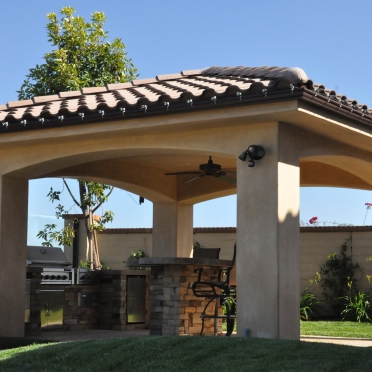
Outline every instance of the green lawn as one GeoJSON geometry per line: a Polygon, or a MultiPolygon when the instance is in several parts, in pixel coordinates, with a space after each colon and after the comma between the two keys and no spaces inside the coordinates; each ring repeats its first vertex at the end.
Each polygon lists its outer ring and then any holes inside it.
{"type": "Polygon", "coordinates": [[[301,321],[301,335],[331,336],[338,337],[365,338],[372,338],[372,323],[364,323],[341,321],[301,321]]]}
{"type": "Polygon", "coordinates": [[[0,352],[0,371],[15,372],[39,371],[37,372],[92,371],[106,372],[111,371],[151,371],[164,371],[169,372],[196,371],[200,372],[217,371],[366,371],[372,371],[372,348],[361,348],[346,346],[295,341],[226,337],[164,337],[149,336],[129,338],[83,341],[42,345],[33,345],[0,352]]]}

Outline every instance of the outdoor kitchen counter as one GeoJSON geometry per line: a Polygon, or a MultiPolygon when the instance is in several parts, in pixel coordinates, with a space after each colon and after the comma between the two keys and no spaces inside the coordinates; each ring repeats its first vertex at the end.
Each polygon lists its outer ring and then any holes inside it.
{"type": "MultiPolygon", "coordinates": [[[[199,258],[165,257],[147,257],[136,260],[128,260],[125,264],[129,267],[151,267],[150,278],[150,335],[199,335],[201,330],[202,324],[201,314],[207,302],[205,298],[194,296],[191,286],[193,282],[197,280],[197,273],[194,271],[199,268],[203,268],[202,276],[204,280],[216,280],[218,273],[218,268],[230,266],[232,260],[227,260],[199,258]]],[[[204,325],[204,335],[211,335],[215,334],[215,324],[214,319],[206,319],[204,325]]],[[[218,332],[221,333],[221,320],[217,320],[218,332]]]]}
{"type": "Polygon", "coordinates": [[[228,266],[231,264],[231,260],[227,260],[200,258],[171,257],[145,257],[138,260],[126,260],[126,267],[147,266],[151,266],[174,265],[197,265],[201,266],[222,267],[228,266]]]}

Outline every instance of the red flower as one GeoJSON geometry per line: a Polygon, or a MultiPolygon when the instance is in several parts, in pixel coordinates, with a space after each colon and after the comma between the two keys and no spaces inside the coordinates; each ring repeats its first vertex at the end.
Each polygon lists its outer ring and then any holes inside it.
{"type": "Polygon", "coordinates": [[[310,224],[314,224],[318,219],[318,217],[312,217],[309,221],[310,224]]]}
{"type": "Polygon", "coordinates": [[[364,204],[368,207],[372,207],[372,203],[368,203],[368,202],[364,204]]]}

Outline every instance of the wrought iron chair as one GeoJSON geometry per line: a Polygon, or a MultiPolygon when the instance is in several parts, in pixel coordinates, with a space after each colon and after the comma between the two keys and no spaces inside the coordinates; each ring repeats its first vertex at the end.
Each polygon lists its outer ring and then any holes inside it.
{"type": "Polygon", "coordinates": [[[226,319],[227,329],[226,336],[231,336],[234,326],[236,317],[235,313],[236,307],[235,299],[231,295],[230,275],[233,268],[234,268],[236,255],[236,244],[235,242],[233,258],[229,266],[218,270],[217,281],[207,280],[202,280],[201,275],[202,277],[203,268],[199,268],[194,271],[198,273],[198,278],[192,285],[193,294],[197,297],[203,297],[209,299],[201,315],[202,321],[202,327],[200,335],[202,335],[204,330],[204,323],[205,319],[226,319]],[[210,315],[206,314],[207,308],[214,301],[216,301],[215,306],[214,314],[210,315]],[[217,314],[219,305],[225,305],[226,310],[226,314],[222,315],[217,314]]]}

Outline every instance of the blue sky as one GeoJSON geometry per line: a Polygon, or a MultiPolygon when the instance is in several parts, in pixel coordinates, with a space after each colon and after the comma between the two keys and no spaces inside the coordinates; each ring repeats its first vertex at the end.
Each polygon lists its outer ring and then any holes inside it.
{"type": "MultiPolygon", "coordinates": [[[[42,55],[51,49],[46,36],[46,13],[59,11],[61,7],[69,5],[74,6],[79,15],[89,18],[91,13],[97,10],[104,11],[108,19],[106,26],[111,38],[120,37],[126,44],[128,54],[138,68],[141,78],[216,65],[274,66],[301,67],[311,79],[372,107],[371,47],[372,43],[372,1],[318,0],[284,0],[278,1],[256,0],[198,0],[158,1],[150,0],[72,1],[13,0],[2,4],[2,20],[0,24],[1,65],[0,72],[0,104],[17,99],[16,93],[29,69],[42,62],[42,55]]],[[[372,202],[371,192],[354,190],[313,188],[302,188],[301,193],[301,219],[307,221],[313,216],[318,216],[319,220],[359,225],[363,223],[365,211],[364,202],[372,202]]],[[[124,190],[115,190],[108,208],[114,210],[116,218],[113,227],[146,227],[152,225],[152,207],[149,201],[139,207],[124,190]]],[[[236,226],[235,196],[195,205],[195,226],[236,226]]],[[[61,180],[43,180],[30,182],[29,214],[50,216],[55,213],[45,197],[51,184],[58,190],[61,180]]],[[[366,224],[372,224],[372,213],[367,218],[366,224]]],[[[65,205],[73,204],[67,200],[65,205]]]]}

